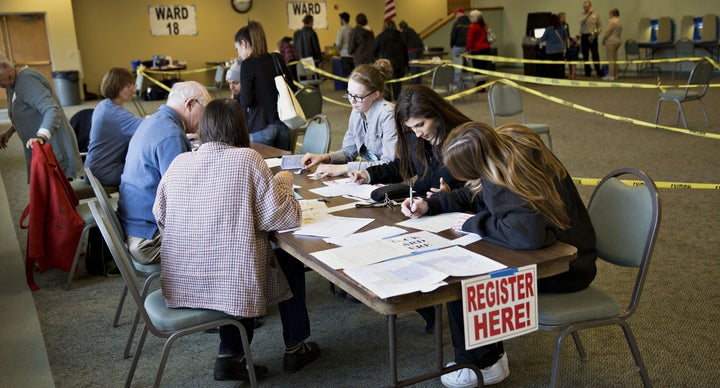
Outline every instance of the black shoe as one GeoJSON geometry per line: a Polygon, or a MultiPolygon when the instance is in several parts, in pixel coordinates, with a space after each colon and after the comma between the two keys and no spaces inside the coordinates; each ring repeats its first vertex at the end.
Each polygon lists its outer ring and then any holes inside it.
{"type": "MultiPolygon", "coordinates": [[[[224,357],[222,358],[217,358],[215,362],[214,371],[214,379],[220,381],[250,381],[249,373],[247,368],[247,364],[244,357],[241,362],[232,357],[224,357]]],[[[254,364],[254,368],[256,377],[258,379],[268,374],[268,368],[262,365],[254,364]]]]}
{"type": "Polygon", "coordinates": [[[320,353],[320,349],[316,342],[306,342],[301,345],[301,348],[294,353],[285,353],[283,361],[283,370],[289,373],[293,373],[299,370],[305,365],[316,359],[320,353]]]}

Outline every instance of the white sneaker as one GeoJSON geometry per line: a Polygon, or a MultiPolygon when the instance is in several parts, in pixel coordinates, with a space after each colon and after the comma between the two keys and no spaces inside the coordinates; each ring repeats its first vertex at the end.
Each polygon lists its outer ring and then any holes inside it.
{"type": "MultiPolygon", "coordinates": [[[[475,372],[469,368],[465,368],[445,374],[441,376],[441,382],[445,387],[454,388],[464,388],[475,387],[477,384],[477,378],[475,372]]],[[[484,385],[491,385],[499,383],[509,376],[509,366],[506,353],[503,353],[501,359],[494,364],[486,368],[481,369],[484,385]]],[[[456,362],[449,362],[446,367],[456,365],[456,362]]]]}

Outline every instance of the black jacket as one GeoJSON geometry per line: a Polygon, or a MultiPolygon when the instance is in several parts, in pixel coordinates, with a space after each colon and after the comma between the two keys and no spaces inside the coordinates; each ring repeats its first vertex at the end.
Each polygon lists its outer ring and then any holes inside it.
{"type": "Polygon", "coordinates": [[[300,56],[300,58],[313,57],[316,64],[322,60],[322,51],[320,47],[318,37],[315,31],[309,27],[304,27],[294,32],[293,38],[294,45],[297,52],[300,56]]]}
{"type": "Polygon", "coordinates": [[[277,112],[277,100],[278,94],[274,79],[278,75],[273,55],[277,55],[283,73],[290,74],[283,60],[276,54],[267,54],[256,57],[249,57],[241,62],[241,90],[238,100],[245,111],[247,120],[249,133],[258,131],[279,120],[277,112]]]}
{"type": "Polygon", "coordinates": [[[351,30],[349,38],[349,46],[348,48],[349,52],[353,57],[355,66],[372,62],[372,48],[374,39],[374,35],[372,31],[368,30],[362,26],[358,25],[351,30]]]}
{"type": "MultiPolygon", "coordinates": [[[[419,195],[424,197],[431,187],[439,187],[441,177],[452,189],[461,188],[465,182],[457,180],[451,175],[446,166],[442,164],[441,155],[438,148],[438,155],[440,159],[436,158],[429,142],[421,140],[424,145],[425,151],[425,157],[428,162],[428,169],[427,174],[422,168],[422,164],[418,161],[414,152],[411,152],[412,163],[414,170],[418,177],[416,181],[413,185],[413,190],[419,195]]],[[[370,184],[376,184],[381,183],[385,184],[396,183],[401,183],[403,180],[399,169],[400,167],[399,160],[396,159],[390,163],[372,166],[366,169],[371,179],[370,184]]],[[[414,133],[406,133],[408,139],[410,151],[415,149],[415,144],[418,140],[414,133]]]]}
{"type": "Polygon", "coordinates": [[[464,223],[462,230],[479,234],[487,241],[514,249],[538,249],[555,241],[561,241],[575,246],[578,251],[578,257],[570,263],[569,271],[548,278],[540,279],[538,285],[540,292],[570,292],[584,289],[591,283],[596,274],[596,264],[595,233],[586,209],[569,174],[561,181],[556,181],[556,186],[571,222],[570,229],[560,230],[551,223],[540,213],[530,207],[527,201],[508,189],[482,179],[482,190],[473,197],[470,189],[466,187],[447,193],[442,192],[434,195],[427,201],[430,207],[429,214],[459,211],[469,211],[476,214],[464,223]]]}
{"type": "Polygon", "coordinates": [[[467,34],[469,27],[471,23],[468,16],[462,16],[456,20],[452,27],[450,41],[450,46],[453,47],[457,46],[460,47],[466,47],[467,34]]]}
{"type": "Polygon", "coordinates": [[[375,59],[384,58],[388,59],[391,62],[393,69],[399,70],[407,68],[409,59],[408,60],[407,46],[400,32],[395,29],[385,29],[375,40],[372,47],[372,54],[375,59]]]}
{"type": "Polygon", "coordinates": [[[409,27],[407,27],[401,31],[402,36],[409,50],[416,49],[422,49],[424,46],[422,40],[415,30],[409,27]]]}

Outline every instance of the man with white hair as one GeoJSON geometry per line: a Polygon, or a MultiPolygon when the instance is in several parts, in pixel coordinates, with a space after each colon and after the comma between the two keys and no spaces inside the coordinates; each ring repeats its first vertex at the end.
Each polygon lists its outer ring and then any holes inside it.
{"type": "Polygon", "coordinates": [[[161,179],[176,156],[192,149],[186,134],[197,132],[200,118],[206,105],[211,99],[209,92],[200,84],[194,81],[175,83],[169,94],[166,104],[159,107],[158,111],[144,120],[130,141],[120,185],[120,198],[118,208],[118,215],[126,236],[126,242],[130,252],[135,260],[143,264],[156,263],[160,261],[160,250],[161,236],[152,211],[158,185],[161,179]]]}

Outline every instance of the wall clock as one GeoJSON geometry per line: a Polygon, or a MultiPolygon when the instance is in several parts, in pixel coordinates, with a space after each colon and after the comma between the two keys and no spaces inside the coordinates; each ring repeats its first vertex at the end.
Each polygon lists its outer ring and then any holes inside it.
{"type": "Polygon", "coordinates": [[[231,4],[234,10],[239,13],[245,13],[249,11],[252,5],[252,0],[230,0],[231,4]]]}

